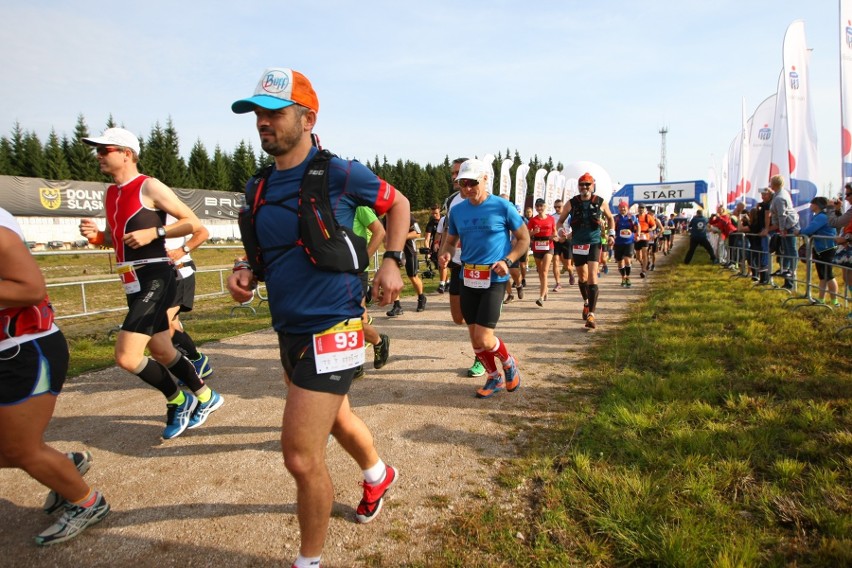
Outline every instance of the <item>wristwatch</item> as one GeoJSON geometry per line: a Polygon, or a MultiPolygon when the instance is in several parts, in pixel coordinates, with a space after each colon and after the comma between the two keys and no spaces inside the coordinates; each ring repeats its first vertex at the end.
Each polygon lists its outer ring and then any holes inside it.
{"type": "Polygon", "coordinates": [[[386,251],[383,255],[383,259],[391,258],[397,261],[398,265],[401,267],[404,265],[403,254],[401,251],[386,251]]]}
{"type": "Polygon", "coordinates": [[[156,232],[158,238],[165,238],[166,236],[166,231],[164,227],[160,226],[161,227],[157,227],[156,232]]]}
{"type": "Polygon", "coordinates": [[[187,245],[185,244],[181,247],[184,253],[189,254],[191,251],[190,247],[187,245]]]}

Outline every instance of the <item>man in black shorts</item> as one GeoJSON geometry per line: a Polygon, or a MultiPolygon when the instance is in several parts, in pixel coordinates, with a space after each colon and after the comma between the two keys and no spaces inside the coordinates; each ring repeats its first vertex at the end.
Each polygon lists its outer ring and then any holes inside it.
{"type": "MultiPolygon", "coordinates": [[[[172,305],[167,312],[174,346],[192,362],[200,378],[205,379],[212,375],[213,370],[209,362],[209,358],[198,350],[193,339],[185,330],[179,318],[180,313],[189,312],[193,309],[196,290],[196,272],[197,268],[190,254],[194,250],[201,246],[209,237],[209,232],[202,224],[199,229],[188,237],[167,238],[165,244],[168,256],[174,263],[177,274],[176,293],[172,305]]],[[[167,217],[167,223],[175,220],[171,217],[167,217]]]]}
{"type": "Polygon", "coordinates": [[[176,275],[174,266],[166,252],[165,239],[193,234],[202,226],[193,211],[177,197],[171,189],[157,179],[140,174],[138,168],[140,145],[134,134],[122,128],[109,128],[98,138],[84,138],[83,142],[95,148],[101,171],[116,180],[106,191],[105,210],[108,224],[105,231],[100,231],[94,219],[81,220],[80,231],[92,244],[114,246],[117,270],[125,290],[129,310],[116,339],[115,358],[118,366],[136,375],[162,393],[167,401],[167,423],[163,433],[163,439],[170,439],[203,424],[211,413],[222,406],[224,398],[204,384],[192,363],[172,346],[167,311],[172,304],[176,290],[176,275]],[[193,392],[184,393],[173,380],[172,374],[193,392]],[[166,224],[167,214],[176,219],[174,223],[166,224]],[[145,357],[145,348],[150,351],[152,359],[145,357]]]}
{"type": "MultiPolygon", "coordinates": [[[[324,165],[323,185],[335,219],[341,226],[351,228],[357,206],[367,206],[386,216],[386,252],[373,280],[373,295],[381,306],[389,305],[402,289],[400,266],[410,215],[408,199],[360,163],[321,153],[311,142],[320,102],[306,76],[289,68],[268,68],[260,77],[252,97],[232,103],[234,113],[252,113],[263,150],[272,156],[275,164],[264,181],[254,178],[245,186],[250,195],[263,182],[267,203],[281,206],[260,205],[252,214],[251,235],[260,250],[247,251],[255,260],[259,251],[263,266],[254,261],[255,268],[264,272],[273,326],[278,335],[280,355],[287,385],[287,398],[282,423],[281,445],[285,466],[297,484],[297,512],[301,541],[295,568],[319,566],[334,501],[334,490],[326,463],[326,444],[330,433],[356,462],[363,473],[363,496],[355,511],[355,521],[368,524],[380,513],[385,494],[398,479],[398,471],[380,459],[370,429],[352,410],[347,395],[357,366],[364,362],[363,314],[361,284],[357,273],[318,269],[303,244],[298,212],[303,178],[319,170],[309,168],[310,164],[324,165]]],[[[228,290],[239,303],[250,298],[258,281],[251,264],[240,261],[228,281],[228,290]]]]}
{"type": "MultiPolygon", "coordinates": [[[[427,299],[424,293],[424,288],[422,280],[419,274],[419,260],[417,254],[416,239],[420,238],[421,234],[421,230],[419,225],[413,215],[411,215],[409,230],[404,248],[405,264],[406,274],[414,289],[417,295],[417,306],[416,311],[421,312],[425,310],[426,303],[427,299]]],[[[385,314],[389,317],[396,317],[402,315],[404,312],[398,297],[394,301],[392,308],[385,314]]]]}

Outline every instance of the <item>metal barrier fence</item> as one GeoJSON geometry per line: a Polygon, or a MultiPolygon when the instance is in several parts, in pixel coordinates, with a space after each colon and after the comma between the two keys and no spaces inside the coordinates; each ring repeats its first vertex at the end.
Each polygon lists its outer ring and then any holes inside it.
{"type": "MultiPolygon", "coordinates": [[[[814,258],[814,240],[830,238],[823,236],[799,236],[787,235],[776,253],[770,253],[770,237],[735,232],[728,236],[727,241],[714,234],[710,236],[720,266],[733,272],[731,278],[750,278],[754,286],[764,291],[779,291],[787,295],[782,304],[796,310],[806,307],[813,307],[831,310],[840,309],[849,310],[852,305],[852,268],[826,259],[814,258]],[[820,285],[819,273],[826,275],[830,267],[834,281],[838,281],[836,294],[828,291],[827,286],[831,279],[823,279],[825,286],[820,285]],[[772,269],[772,255],[780,265],[776,271],[772,269]],[[775,279],[783,279],[783,285],[776,284],[775,279]],[[813,294],[820,295],[824,298],[816,298],[813,294]]],[[[848,322],[836,330],[835,335],[852,328],[852,312],[847,316],[848,322]]]]}
{"type": "MultiPolygon", "coordinates": [[[[68,319],[126,311],[127,307],[125,303],[119,280],[115,277],[107,278],[47,284],[48,292],[57,314],[56,320],[68,319]]],[[[201,299],[225,296],[229,294],[226,287],[226,280],[233,270],[229,267],[214,269],[200,269],[196,271],[196,288],[205,291],[196,294],[195,299],[201,299]]],[[[259,306],[268,301],[265,293],[265,289],[261,283],[251,301],[235,305],[230,312],[232,316],[240,307],[256,315],[256,311],[252,305],[256,299],[259,306]]],[[[373,257],[368,272],[375,272],[379,259],[378,252],[373,257]]],[[[59,252],[42,254],[79,254],[85,251],[63,253],[59,252]]],[[[87,251],[91,254],[104,254],[108,251],[87,251]]],[[[242,251],[242,247],[216,247],[220,248],[238,248],[242,251]]]]}

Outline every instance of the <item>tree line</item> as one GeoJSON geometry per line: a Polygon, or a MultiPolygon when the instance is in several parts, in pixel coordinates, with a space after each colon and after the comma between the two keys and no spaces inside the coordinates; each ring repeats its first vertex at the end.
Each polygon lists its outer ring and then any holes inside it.
{"type": "MultiPolygon", "coordinates": [[[[146,138],[140,138],[141,154],[140,171],[161,180],[170,187],[242,192],[248,179],[260,168],[271,162],[271,157],[260,150],[257,154],[251,144],[241,141],[230,153],[217,145],[211,155],[199,139],[194,143],[187,160],[181,157],[177,132],[170,117],[163,126],[157,121],[146,138]]],[[[9,135],[0,137],[0,175],[42,178],[46,179],[107,182],[112,181],[101,172],[91,147],[82,142],[82,138],[92,136],[83,115],[79,115],[71,139],[64,135],[60,138],[53,128],[44,143],[32,132],[15,123],[9,135]]],[[[442,163],[421,165],[413,161],[400,159],[391,164],[385,155],[381,161],[377,155],[371,164],[369,160],[364,164],[380,177],[403,192],[410,201],[413,210],[425,209],[444,200],[451,191],[451,159],[446,155],[442,163]]],[[[550,157],[543,163],[535,156],[526,163],[531,167],[527,176],[528,198],[532,195],[535,172],[542,167],[549,171],[562,168],[562,163],[555,165],[550,157]]],[[[505,154],[499,151],[494,160],[495,188],[499,183],[499,169],[504,158],[512,155],[513,163],[511,173],[514,187],[514,172],[523,162],[517,150],[512,154],[507,147],[505,154]]],[[[105,128],[119,127],[110,115],[105,128]]]]}

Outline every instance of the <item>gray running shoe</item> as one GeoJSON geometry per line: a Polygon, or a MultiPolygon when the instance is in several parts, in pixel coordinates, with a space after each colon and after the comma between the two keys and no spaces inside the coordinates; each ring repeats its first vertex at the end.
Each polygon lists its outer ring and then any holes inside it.
{"type": "Polygon", "coordinates": [[[88,527],[101,521],[110,511],[110,507],[101,494],[96,492],[96,500],[92,506],[86,507],[69,504],[64,513],[53,525],[35,537],[36,544],[43,546],[51,545],[69,540],[75,537],[88,527]]]}
{"type": "MultiPolygon", "coordinates": [[[[83,452],[71,452],[66,455],[74,464],[81,476],[85,474],[90,468],[94,458],[88,450],[83,452]]],[[[64,509],[68,503],[66,499],[54,491],[52,489],[48,494],[42,509],[48,514],[52,514],[61,509],[64,509]]]]}

